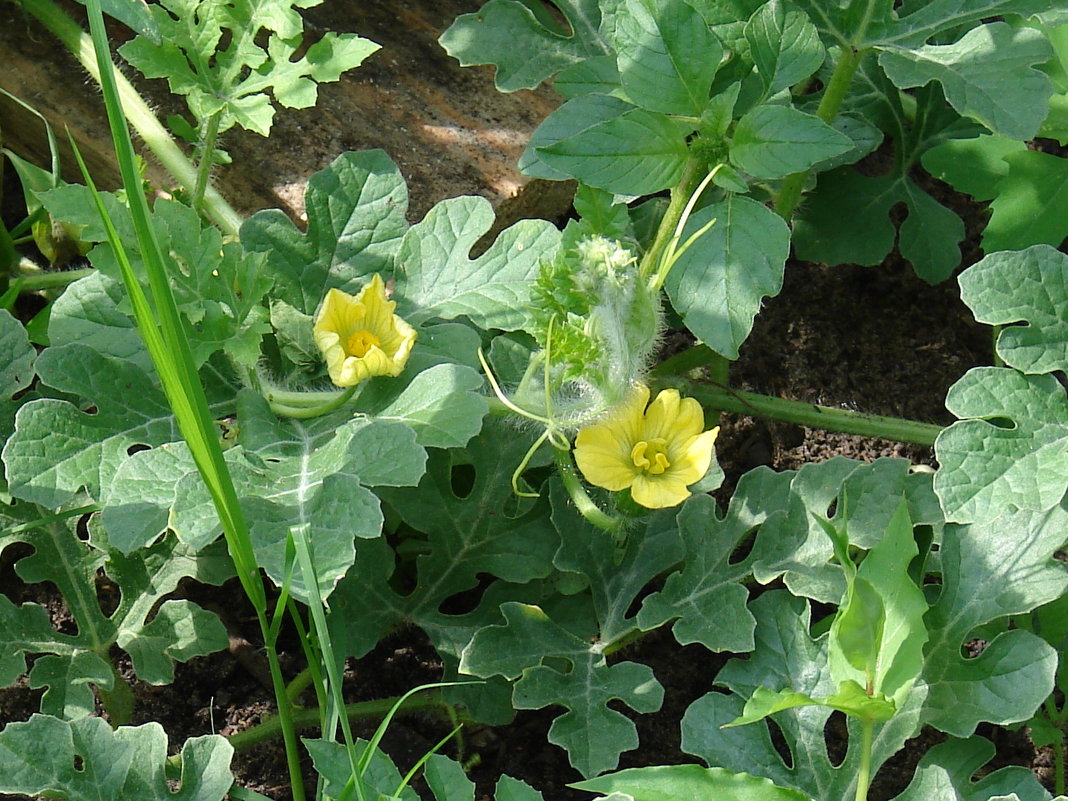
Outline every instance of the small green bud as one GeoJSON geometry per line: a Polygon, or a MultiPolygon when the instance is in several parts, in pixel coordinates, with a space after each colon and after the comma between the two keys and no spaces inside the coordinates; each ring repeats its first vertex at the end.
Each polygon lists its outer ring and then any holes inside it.
{"type": "Polygon", "coordinates": [[[542,350],[534,357],[542,369],[531,369],[516,395],[517,404],[570,428],[586,425],[623,400],[643,375],[661,329],[660,296],[639,276],[637,254],[621,243],[598,235],[577,239],[572,246],[563,248],[552,262],[543,263],[533,293],[534,336],[542,350]],[[546,395],[552,407],[546,409],[546,395]]]}

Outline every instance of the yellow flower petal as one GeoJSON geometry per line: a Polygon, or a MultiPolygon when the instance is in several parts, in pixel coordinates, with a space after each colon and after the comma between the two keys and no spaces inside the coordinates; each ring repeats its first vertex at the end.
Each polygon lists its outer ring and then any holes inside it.
{"type": "Polygon", "coordinates": [[[641,384],[628,400],[602,422],[581,429],[576,438],[574,453],[579,470],[590,483],[612,491],[620,491],[629,487],[634,501],[648,508],[664,508],[677,505],[691,495],[687,487],[703,478],[714,457],[714,445],[719,428],[703,432],[704,416],[699,403],[691,398],[682,399],[675,389],[663,390],[647,408],[649,389],[641,384]]]}
{"type": "Polygon", "coordinates": [[[328,292],[318,313],[313,328],[313,337],[327,364],[327,369],[334,384],[341,387],[353,386],[373,376],[397,376],[404,370],[417,334],[408,323],[393,313],[397,304],[386,297],[385,285],[380,275],[376,274],[356,297],[335,288],[328,292]]]}
{"type": "Polygon", "coordinates": [[[672,478],[680,480],[687,485],[695,483],[705,476],[710,466],[714,453],[714,444],[719,432],[719,426],[682,442],[677,456],[672,462],[672,478]]]}
{"type": "Polygon", "coordinates": [[[637,477],[631,487],[631,494],[635,502],[647,508],[656,509],[673,507],[685,501],[691,495],[685,482],[669,478],[666,473],[659,476],[642,475],[637,477]]]}

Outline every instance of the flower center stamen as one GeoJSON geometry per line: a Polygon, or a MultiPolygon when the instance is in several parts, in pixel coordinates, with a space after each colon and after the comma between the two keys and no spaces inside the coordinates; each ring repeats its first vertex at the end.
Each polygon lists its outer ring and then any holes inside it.
{"type": "Polygon", "coordinates": [[[373,347],[381,345],[380,339],[369,330],[361,329],[353,333],[348,339],[346,343],[346,349],[349,355],[361,358],[373,347]]]}
{"type": "Polygon", "coordinates": [[[640,441],[632,447],[631,456],[634,466],[654,476],[662,474],[671,466],[667,456],[667,441],[663,438],[651,438],[653,439],[640,441]]]}

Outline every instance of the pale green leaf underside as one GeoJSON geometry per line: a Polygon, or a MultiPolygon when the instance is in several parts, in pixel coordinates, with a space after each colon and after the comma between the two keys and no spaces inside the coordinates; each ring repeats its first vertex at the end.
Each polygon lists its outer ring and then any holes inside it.
{"type": "Polygon", "coordinates": [[[225,738],[215,735],[190,738],[183,744],[181,752],[181,789],[172,791],[165,773],[167,757],[167,736],[159,724],[151,723],[136,727],[122,727],[113,731],[103,719],[90,717],[70,723],[35,714],[29,721],[10,723],[0,734],[0,792],[30,795],[46,794],[76,801],[222,801],[233,781],[229,766],[233,750],[225,738]],[[81,770],[75,767],[76,756],[81,764],[81,770]]]}
{"type": "Polygon", "coordinates": [[[306,233],[301,233],[290,218],[279,210],[261,211],[247,220],[241,227],[241,242],[249,251],[267,253],[267,268],[276,278],[274,296],[307,315],[314,313],[328,289],[336,287],[355,294],[374,272],[384,273],[384,279],[392,272],[394,255],[408,226],[405,217],[408,200],[407,188],[398,168],[383,150],[344,153],[309,179],[305,194],[308,221],[306,233]]]}
{"type": "Polygon", "coordinates": [[[465,316],[482,329],[514,330],[527,326],[529,319],[530,287],[538,272],[540,262],[551,258],[559,242],[559,230],[547,221],[525,220],[501,232],[491,247],[475,259],[470,258],[471,248],[493,225],[494,215],[490,202],[476,195],[445,200],[434,207],[422,221],[407,231],[397,255],[396,292],[399,301],[397,313],[413,322],[436,318],[449,319],[465,316]]]}
{"type": "Polygon", "coordinates": [[[997,351],[1007,365],[1031,374],[1068,370],[1068,256],[1047,245],[1036,245],[1017,252],[1002,252],[991,254],[962,273],[959,279],[962,299],[978,321],[989,325],[1004,326],[997,339],[997,351]]]}
{"type": "Polygon", "coordinates": [[[1048,510],[1060,502],[1068,485],[1068,399],[1062,386],[1053,375],[1028,376],[1009,368],[983,367],[972,369],[948,390],[946,405],[960,420],[940,433],[934,447],[941,466],[935,477],[935,488],[948,520],[964,522],[993,520],[1008,509],[1048,510]]]}

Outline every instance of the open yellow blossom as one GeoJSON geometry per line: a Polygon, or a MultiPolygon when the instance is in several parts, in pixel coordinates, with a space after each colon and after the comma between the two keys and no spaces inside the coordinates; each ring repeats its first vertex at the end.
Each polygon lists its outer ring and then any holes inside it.
{"type": "Polygon", "coordinates": [[[387,299],[384,282],[377,273],[371,281],[355,297],[337,289],[331,289],[324,300],[313,326],[314,340],[326,360],[329,374],[334,384],[341,387],[353,386],[373,376],[398,376],[405,367],[416,339],[416,331],[394,312],[396,303],[387,299]]]}
{"type": "Polygon", "coordinates": [[[575,460],[584,477],[594,485],[613,491],[619,491],[629,488],[634,501],[647,508],[659,509],[677,505],[691,495],[688,486],[703,478],[713,459],[713,447],[719,427],[704,432],[704,415],[700,404],[693,398],[681,399],[677,389],[662,390],[652,403],[648,404],[650,390],[640,384],[626,401],[602,422],[584,427],[577,434],[574,451],[575,460]]]}

